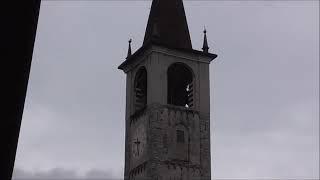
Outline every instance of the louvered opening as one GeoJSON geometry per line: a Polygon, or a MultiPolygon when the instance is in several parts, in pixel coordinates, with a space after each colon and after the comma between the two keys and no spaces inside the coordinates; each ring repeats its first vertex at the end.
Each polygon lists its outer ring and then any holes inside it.
{"type": "Polygon", "coordinates": [[[179,130],[176,131],[177,135],[177,139],[176,137],[178,143],[185,143],[185,139],[184,135],[185,137],[184,132],[185,131],[179,130]]]}
{"type": "Polygon", "coordinates": [[[145,68],[143,67],[141,68],[140,68],[136,75],[135,80],[134,92],[135,94],[135,111],[141,110],[142,109],[146,106],[147,102],[147,73],[145,68]]]}

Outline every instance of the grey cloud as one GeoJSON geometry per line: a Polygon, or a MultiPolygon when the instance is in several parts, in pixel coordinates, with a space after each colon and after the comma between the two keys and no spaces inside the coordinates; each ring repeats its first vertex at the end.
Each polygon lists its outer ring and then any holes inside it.
{"type": "Polygon", "coordinates": [[[67,180],[65,179],[72,180],[112,180],[121,179],[118,177],[114,177],[113,173],[110,171],[104,171],[96,169],[92,169],[88,171],[83,175],[82,175],[78,172],[75,170],[66,169],[62,168],[55,168],[45,171],[37,171],[33,172],[24,170],[19,168],[15,168],[14,171],[13,175],[13,179],[18,180],[35,180],[39,179],[44,180],[67,180]]]}
{"type": "Polygon", "coordinates": [[[89,179],[90,178],[98,179],[109,178],[113,177],[114,178],[112,174],[112,172],[108,171],[103,171],[94,169],[89,171],[88,171],[85,176],[85,177],[89,179]]]}
{"type": "Polygon", "coordinates": [[[68,170],[61,168],[56,168],[46,171],[38,171],[34,172],[26,171],[22,169],[18,168],[15,168],[14,171],[13,175],[13,179],[19,180],[20,179],[75,179],[79,178],[76,173],[76,172],[72,170],[68,170]]]}

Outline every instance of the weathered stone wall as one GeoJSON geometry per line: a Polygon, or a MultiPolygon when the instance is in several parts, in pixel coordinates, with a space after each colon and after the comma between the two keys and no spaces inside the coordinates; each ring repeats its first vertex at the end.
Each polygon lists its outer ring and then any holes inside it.
{"type": "Polygon", "coordinates": [[[149,176],[152,178],[166,179],[182,177],[183,180],[192,179],[199,179],[201,176],[204,169],[201,160],[201,152],[206,152],[200,149],[203,147],[208,147],[208,145],[201,146],[200,134],[200,121],[199,112],[197,111],[182,107],[178,107],[170,105],[153,105],[153,107],[149,109],[150,136],[149,140],[150,154],[151,155],[150,160],[152,162],[149,176]],[[185,130],[185,143],[178,143],[176,138],[177,138],[176,130],[185,130]]]}
{"type": "Polygon", "coordinates": [[[201,172],[203,179],[210,180],[211,178],[211,165],[210,146],[210,126],[208,117],[204,116],[200,116],[200,157],[202,173],[201,172]]]}

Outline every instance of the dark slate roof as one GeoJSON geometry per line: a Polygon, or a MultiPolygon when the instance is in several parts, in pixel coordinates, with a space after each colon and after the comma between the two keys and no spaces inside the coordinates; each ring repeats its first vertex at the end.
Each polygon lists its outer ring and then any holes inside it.
{"type": "Polygon", "coordinates": [[[152,3],[147,26],[146,29],[143,45],[134,53],[126,58],[126,60],[117,68],[122,70],[128,65],[135,61],[136,57],[143,53],[146,49],[152,45],[156,45],[172,49],[180,50],[184,52],[189,52],[214,59],[218,56],[216,54],[200,51],[192,49],[192,46],[188,27],[184,9],[182,0],[153,0],[152,3]]]}
{"type": "Polygon", "coordinates": [[[146,29],[144,40],[143,44],[145,44],[152,39],[152,40],[165,45],[172,48],[179,48],[192,49],[192,46],[188,27],[184,9],[182,0],[153,0],[146,29]]]}

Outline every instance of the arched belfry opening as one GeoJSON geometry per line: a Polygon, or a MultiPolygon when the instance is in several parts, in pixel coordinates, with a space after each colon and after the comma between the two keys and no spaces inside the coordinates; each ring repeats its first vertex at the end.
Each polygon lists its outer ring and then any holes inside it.
{"type": "Polygon", "coordinates": [[[146,67],[141,67],[137,72],[135,77],[134,86],[134,100],[135,104],[134,104],[136,112],[137,111],[142,109],[146,106],[147,102],[147,72],[145,68],[146,67]]]}
{"type": "Polygon", "coordinates": [[[189,108],[193,107],[194,103],[193,102],[193,95],[194,91],[193,80],[194,78],[192,70],[186,65],[182,63],[175,63],[171,65],[170,66],[167,71],[167,78],[168,86],[167,103],[172,105],[181,106],[189,108]]]}

